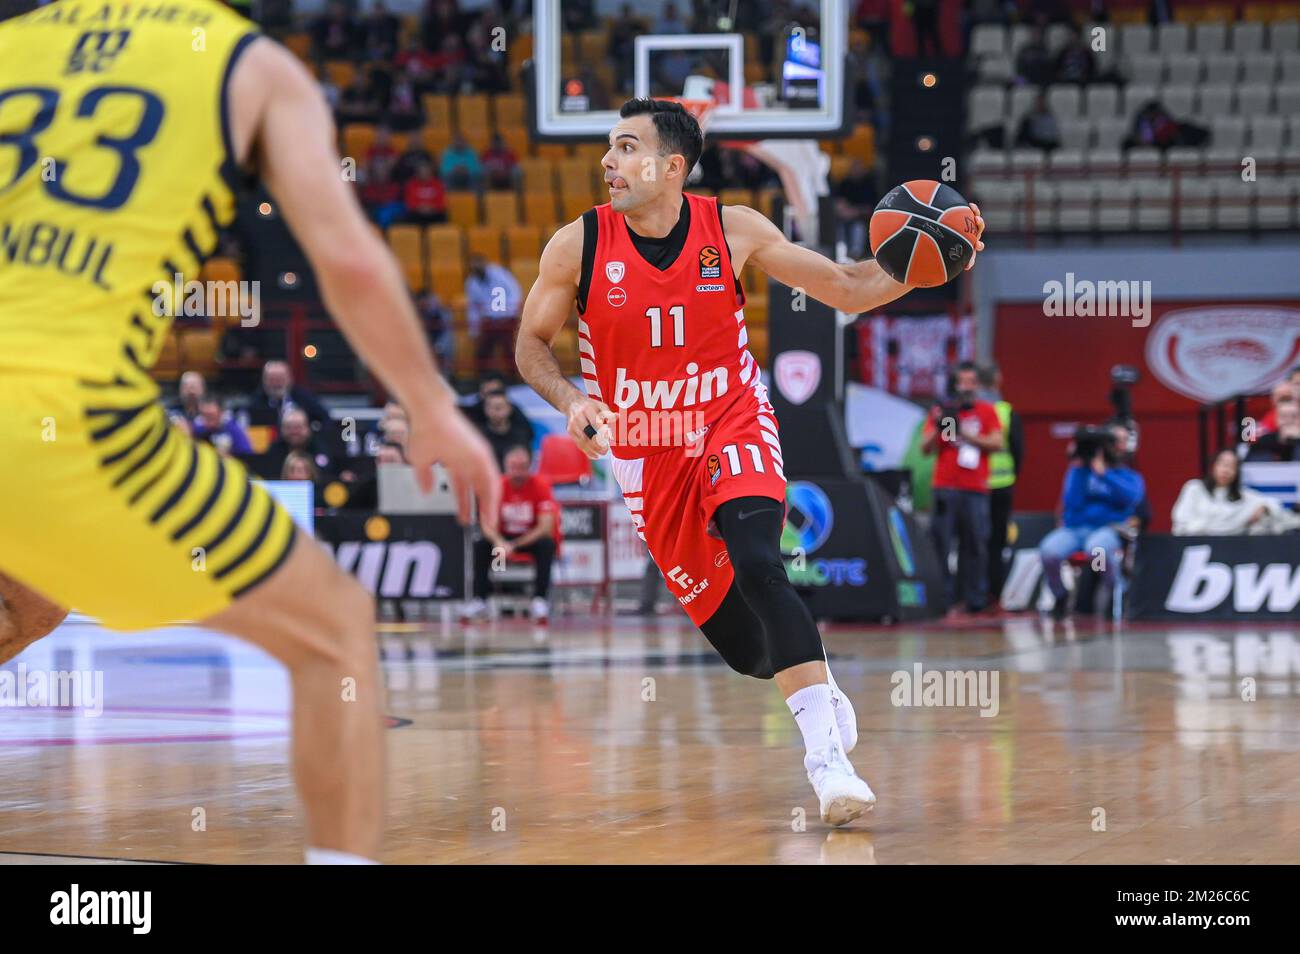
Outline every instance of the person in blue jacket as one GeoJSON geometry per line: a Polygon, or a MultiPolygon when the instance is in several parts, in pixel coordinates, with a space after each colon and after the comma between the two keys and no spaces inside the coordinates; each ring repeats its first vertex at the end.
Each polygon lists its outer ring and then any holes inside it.
{"type": "Polygon", "coordinates": [[[1139,505],[1145,498],[1145,484],[1141,475],[1125,464],[1113,445],[1113,437],[1108,434],[1106,438],[1097,444],[1090,456],[1077,457],[1065,476],[1062,493],[1062,524],[1045,537],[1039,547],[1045,580],[1055,599],[1052,616],[1062,620],[1068,611],[1067,593],[1060,572],[1061,565],[1073,552],[1084,551],[1091,560],[1104,553],[1104,559],[1095,564],[1112,588],[1120,571],[1120,528],[1136,515],[1139,505]]]}

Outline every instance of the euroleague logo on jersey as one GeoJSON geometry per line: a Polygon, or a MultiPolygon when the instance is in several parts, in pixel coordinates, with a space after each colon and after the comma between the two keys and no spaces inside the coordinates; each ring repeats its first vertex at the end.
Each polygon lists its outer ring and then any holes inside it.
{"type": "Polygon", "coordinates": [[[716,485],[720,477],[721,473],[720,461],[717,455],[710,455],[706,462],[706,467],[709,477],[711,486],[716,485]]]}
{"type": "Polygon", "coordinates": [[[716,246],[708,245],[701,249],[699,255],[699,269],[701,278],[720,278],[721,272],[719,251],[716,246]]]}

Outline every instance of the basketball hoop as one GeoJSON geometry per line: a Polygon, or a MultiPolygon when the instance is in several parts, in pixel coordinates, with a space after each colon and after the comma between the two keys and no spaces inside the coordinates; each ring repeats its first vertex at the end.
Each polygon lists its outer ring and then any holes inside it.
{"type": "Polygon", "coordinates": [[[713,100],[681,97],[663,97],[668,100],[679,103],[697,120],[702,132],[707,133],[708,124],[716,104],[713,100]]]}

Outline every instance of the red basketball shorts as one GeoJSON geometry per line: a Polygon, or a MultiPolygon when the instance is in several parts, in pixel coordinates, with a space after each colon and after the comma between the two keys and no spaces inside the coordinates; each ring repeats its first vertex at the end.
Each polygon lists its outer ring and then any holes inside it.
{"type": "Polygon", "coordinates": [[[747,496],[768,497],[784,504],[786,483],[776,420],[771,404],[752,390],[736,401],[706,432],[700,444],[687,448],[675,447],[644,458],[613,459],[613,471],[639,532],[669,588],[698,627],[718,609],[734,577],[723,540],[708,531],[716,507],[726,501],[747,496]]]}

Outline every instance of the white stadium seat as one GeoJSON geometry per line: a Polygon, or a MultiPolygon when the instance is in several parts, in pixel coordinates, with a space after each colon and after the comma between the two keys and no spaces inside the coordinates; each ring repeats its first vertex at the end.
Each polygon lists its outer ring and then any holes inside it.
{"type": "Polygon", "coordinates": [[[1238,21],[1231,25],[1231,49],[1235,52],[1241,54],[1253,54],[1263,49],[1264,29],[1262,22],[1238,21]]]}
{"type": "Polygon", "coordinates": [[[1194,113],[1194,101],[1195,87],[1191,85],[1167,85],[1160,91],[1160,98],[1165,107],[1171,115],[1180,120],[1186,119],[1194,113]]]}
{"type": "Polygon", "coordinates": [[[1125,72],[1130,83],[1157,86],[1162,82],[1165,71],[1165,64],[1163,60],[1149,54],[1125,54],[1125,72]]]}
{"type": "Polygon", "coordinates": [[[1215,178],[1216,203],[1214,217],[1214,227],[1221,229],[1248,229],[1251,225],[1253,215],[1252,206],[1256,191],[1256,184],[1244,182],[1237,178],[1215,178]]]}
{"type": "Polygon", "coordinates": [[[1269,48],[1274,54],[1300,51],[1300,20],[1291,19],[1274,22],[1271,26],[1269,32],[1269,48]]]}
{"type": "Polygon", "coordinates": [[[1128,150],[1125,156],[1126,169],[1131,176],[1147,177],[1159,175],[1162,168],[1162,156],[1160,150],[1148,147],[1139,147],[1128,150]]]}
{"type": "Polygon", "coordinates": [[[1004,27],[994,24],[982,24],[974,27],[972,31],[969,52],[971,56],[1003,55],[1006,51],[1006,31],[1004,27]]]}
{"type": "Polygon", "coordinates": [[[1047,106],[1059,121],[1079,117],[1081,110],[1081,94],[1079,86],[1071,84],[1056,84],[1049,87],[1047,93],[1047,106]]]}
{"type": "Polygon", "coordinates": [[[1234,87],[1227,84],[1202,84],[1198,90],[1198,100],[1195,113],[1207,122],[1217,116],[1227,115],[1231,112],[1234,96],[1234,87]]]}
{"type": "Polygon", "coordinates": [[[1204,58],[1205,67],[1203,77],[1203,82],[1218,84],[1236,84],[1240,71],[1240,60],[1235,52],[1225,54],[1211,54],[1204,58]]]}
{"type": "Polygon", "coordinates": [[[1064,180],[1058,186],[1058,228],[1063,231],[1091,231],[1095,228],[1096,208],[1096,187],[1091,180],[1064,180]]]}
{"type": "Polygon", "coordinates": [[[970,132],[1002,124],[1006,109],[1006,92],[1001,86],[983,85],[975,88],[971,93],[967,102],[967,127],[970,132]]]}
{"type": "Polygon", "coordinates": [[[1242,148],[1245,144],[1246,122],[1244,118],[1234,115],[1222,115],[1211,118],[1211,144],[1216,148],[1242,148]]]}
{"type": "Polygon", "coordinates": [[[1174,22],[1160,24],[1157,31],[1156,40],[1156,49],[1165,55],[1186,53],[1189,48],[1189,30],[1186,24],[1174,22]]]}
{"type": "Polygon", "coordinates": [[[1243,84],[1237,88],[1236,114],[1248,117],[1272,112],[1273,88],[1270,84],[1243,84]]]}
{"type": "Polygon", "coordinates": [[[1158,91],[1156,87],[1149,85],[1130,84],[1124,88],[1122,116],[1126,122],[1131,122],[1136,113],[1150,101],[1158,98],[1158,91]]]}
{"type": "Polygon", "coordinates": [[[1204,22],[1196,24],[1194,31],[1194,47],[1197,53],[1202,54],[1221,53],[1226,49],[1227,39],[1227,33],[1226,24],[1219,22],[1204,22]]]}
{"type": "Polygon", "coordinates": [[[984,83],[1008,83],[1015,77],[1014,64],[1010,57],[1006,55],[991,55],[979,59],[978,79],[984,83]]]}
{"type": "Polygon", "coordinates": [[[1005,151],[983,148],[974,150],[970,155],[969,160],[972,175],[978,179],[988,176],[1003,174],[1007,167],[1007,157],[1005,151]]]}
{"type": "Polygon", "coordinates": [[[1086,170],[1086,149],[1080,148],[1059,148],[1051,152],[1048,157],[1048,170],[1051,175],[1080,175],[1086,170]]]}
{"type": "Polygon", "coordinates": [[[1242,83],[1262,83],[1271,84],[1275,82],[1278,70],[1277,59],[1273,54],[1261,52],[1243,59],[1242,68],[1242,83]]]}
{"type": "Polygon", "coordinates": [[[1090,174],[1112,175],[1119,175],[1123,165],[1123,155],[1119,147],[1102,147],[1098,146],[1089,150],[1086,157],[1090,174]]]}
{"type": "Polygon", "coordinates": [[[1282,52],[1279,58],[1279,81],[1284,84],[1300,82],[1300,52],[1290,53],[1282,52]]]}
{"type": "Polygon", "coordinates": [[[1086,115],[1090,118],[1115,116],[1118,111],[1119,95],[1115,86],[1107,84],[1092,84],[1086,87],[1084,109],[1086,115]]]}
{"type": "Polygon", "coordinates": [[[1172,84],[1187,85],[1199,82],[1202,69],[1202,59],[1199,55],[1182,53],[1169,55],[1165,59],[1165,78],[1167,83],[1172,84]]]}
{"type": "Polygon", "coordinates": [[[1173,193],[1172,183],[1166,178],[1142,179],[1136,183],[1137,229],[1145,231],[1161,231],[1170,229],[1172,215],[1171,204],[1173,193]]]}
{"type": "Polygon", "coordinates": [[[1042,150],[1030,148],[1016,148],[1010,151],[1009,166],[1011,171],[1023,173],[1027,171],[1040,172],[1045,168],[1045,157],[1042,150]]]}
{"type": "Polygon", "coordinates": [[[1039,91],[1035,87],[1020,86],[1012,88],[1010,94],[1007,114],[1007,118],[1013,129],[1018,125],[1020,120],[1035,104],[1039,91]]]}
{"type": "Polygon", "coordinates": [[[1178,169],[1188,173],[1198,172],[1202,162],[1202,151],[1194,147],[1180,146],[1171,148],[1166,152],[1165,159],[1166,167],[1170,169],[1178,169]]]}
{"type": "Polygon", "coordinates": [[[1300,83],[1280,84],[1276,89],[1276,111],[1283,116],[1300,114],[1300,83]]]}
{"type": "Polygon", "coordinates": [[[1039,178],[1026,187],[1024,211],[1024,221],[1029,229],[1036,232],[1055,231],[1057,227],[1057,185],[1045,178],[1039,178]]]}
{"type": "Polygon", "coordinates": [[[1059,124],[1061,136],[1060,144],[1063,149],[1081,151],[1090,147],[1092,129],[1088,120],[1081,119],[1062,120],[1059,124]]]}
{"type": "Polygon", "coordinates": [[[1284,117],[1273,115],[1249,117],[1250,137],[1250,148],[1265,147],[1281,150],[1284,138],[1284,117]]]}
{"type": "Polygon", "coordinates": [[[1182,176],[1177,184],[1177,224],[1180,229],[1191,230],[1208,230],[1212,224],[1214,193],[1212,181],[1200,176],[1182,176]]]}
{"type": "Polygon", "coordinates": [[[1136,187],[1134,183],[1125,179],[1096,179],[1098,200],[1097,217],[1097,228],[1102,231],[1123,232],[1132,230],[1134,223],[1134,195],[1136,187]]]}
{"type": "Polygon", "coordinates": [[[1152,42],[1153,32],[1151,26],[1144,24],[1127,24],[1120,28],[1119,35],[1120,42],[1119,51],[1130,57],[1151,53],[1153,47],[1152,42]]]}
{"type": "Polygon", "coordinates": [[[1290,229],[1295,223],[1295,185],[1293,180],[1264,178],[1257,182],[1256,226],[1260,228],[1279,229],[1290,229]]]}

